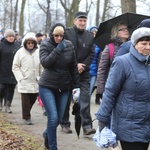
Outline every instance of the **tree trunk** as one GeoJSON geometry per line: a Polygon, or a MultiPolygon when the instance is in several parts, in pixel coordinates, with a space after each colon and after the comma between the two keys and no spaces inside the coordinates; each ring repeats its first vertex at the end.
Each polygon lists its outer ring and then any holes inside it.
{"type": "Polygon", "coordinates": [[[100,18],[100,0],[97,0],[96,15],[96,21],[95,21],[97,26],[99,26],[100,18]]]}
{"type": "Polygon", "coordinates": [[[136,0],[121,0],[121,3],[122,13],[131,12],[137,13],[136,12],[136,0]]]}
{"type": "Polygon", "coordinates": [[[13,30],[16,30],[17,17],[18,7],[18,0],[16,0],[15,8],[14,13],[14,19],[13,26],[13,30]]]}
{"type": "Polygon", "coordinates": [[[20,17],[19,28],[19,32],[22,37],[24,34],[24,11],[26,0],[22,0],[21,11],[20,17]]]}

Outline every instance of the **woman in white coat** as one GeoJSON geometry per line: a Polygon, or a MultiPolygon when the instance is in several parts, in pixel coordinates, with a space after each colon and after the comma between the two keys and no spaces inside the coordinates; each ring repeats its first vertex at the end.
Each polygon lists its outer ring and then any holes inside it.
{"type": "Polygon", "coordinates": [[[12,70],[15,76],[18,83],[18,92],[21,93],[22,107],[22,117],[25,121],[26,124],[30,125],[32,124],[30,111],[37,98],[38,94],[38,80],[40,76],[42,69],[39,58],[39,50],[37,46],[37,42],[36,41],[35,36],[33,33],[29,33],[24,37],[23,41],[22,46],[15,55],[13,62],[12,70]]]}

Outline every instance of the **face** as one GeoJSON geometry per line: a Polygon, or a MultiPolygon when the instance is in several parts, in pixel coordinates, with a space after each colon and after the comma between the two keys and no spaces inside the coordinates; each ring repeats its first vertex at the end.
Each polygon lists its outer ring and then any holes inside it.
{"type": "Polygon", "coordinates": [[[54,40],[56,43],[60,43],[63,39],[64,35],[64,33],[60,33],[62,34],[53,34],[54,40]]]}
{"type": "Polygon", "coordinates": [[[7,36],[6,39],[7,41],[11,43],[14,42],[15,38],[14,35],[9,35],[11,36],[7,36]]]}
{"type": "Polygon", "coordinates": [[[29,39],[26,43],[26,46],[28,50],[33,50],[34,46],[34,41],[30,40],[29,39]]]}
{"type": "Polygon", "coordinates": [[[139,53],[143,55],[144,56],[146,56],[150,54],[150,41],[138,41],[140,42],[136,43],[135,47],[139,53]]]}
{"type": "Polygon", "coordinates": [[[86,18],[78,18],[74,20],[74,26],[75,24],[77,28],[81,30],[84,30],[86,28],[87,20],[86,18]]]}
{"type": "Polygon", "coordinates": [[[122,42],[125,42],[129,37],[129,31],[127,26],[123,25],[121,25],[118,30],[118,34],[117,35],[120,39],[121,37],[122,42]]]}

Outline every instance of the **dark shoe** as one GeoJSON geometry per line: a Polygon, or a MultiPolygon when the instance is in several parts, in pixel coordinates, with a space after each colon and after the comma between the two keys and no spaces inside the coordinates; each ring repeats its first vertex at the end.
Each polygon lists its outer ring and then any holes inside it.
{"type": "Polygon", "coordinates": [[[83,134],[85,135],[89,135],[97,133],[96,132],[96,130],[91,128],[87,129],[85,129],[83,134]]]}
{"type": "Polygon", "coordinates": [[[49,149],[48,140],[48,138],[46,134],[44,133],[43,132],[44,144],[45,148],[48,149],[49,149]]]}
{"type": "Polygon", "coordinates": [[[69,127],[63,127],[62,130],[62,132],[69,134],[73,132],[72,131],[69,127]]]}
{"type": "Polygon", "coordinates": [[[25,124],[28,125],[33,125],[32,121],[30,120],[32,119],[27,119],[26,121],[25,119],[25,124]]]}

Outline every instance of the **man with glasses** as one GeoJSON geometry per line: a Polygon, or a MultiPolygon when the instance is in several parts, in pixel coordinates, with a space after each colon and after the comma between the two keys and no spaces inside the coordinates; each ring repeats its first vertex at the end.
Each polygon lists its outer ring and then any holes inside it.
{"type": "MultiPolygon", "coordinates": [[[[74,47],[78,64],[78,72],[80,76],[80,89],[81,91],[80,96],[80,100],[78,100],[80,104],[80,110],[82,121],[82,126],[84,134],[85,135],[95,134],[95,129],[92,128],[92,120],[90,112],[90,82],[89,67],[93,59],[94,55],[94,48],[93,39],[94,37],[92,33],[86,30],[87,18],[87,13],[83,12],[77,12],[74,17],[74,26],[67,29],[66,28],[65,34],[65,38],[71,41],[74,47]]],[[[69,112],[69,108],[71,100],[71,92],[69,97],[68,102],[63,120],[61,124],[62,130],[65,133],[72,133],[72,130],[70,129],[69,112]]]]}
{"type": "Polygon", "coordinates": [[[11,29],[7,29],[4,34],[5,38],[0,42],[0,111],[2,111],[3,101],[3,97],[5,100],[5,112],[9,113],[13,113],[12,112],[10,108],[11,103],[13,98],[14,92],[15,87],[17,83],[12,71],[12,64],[14,56],[16,52],[19,48],[20,47],[18,43],[15,42],[15,32],[11,29]]]}

